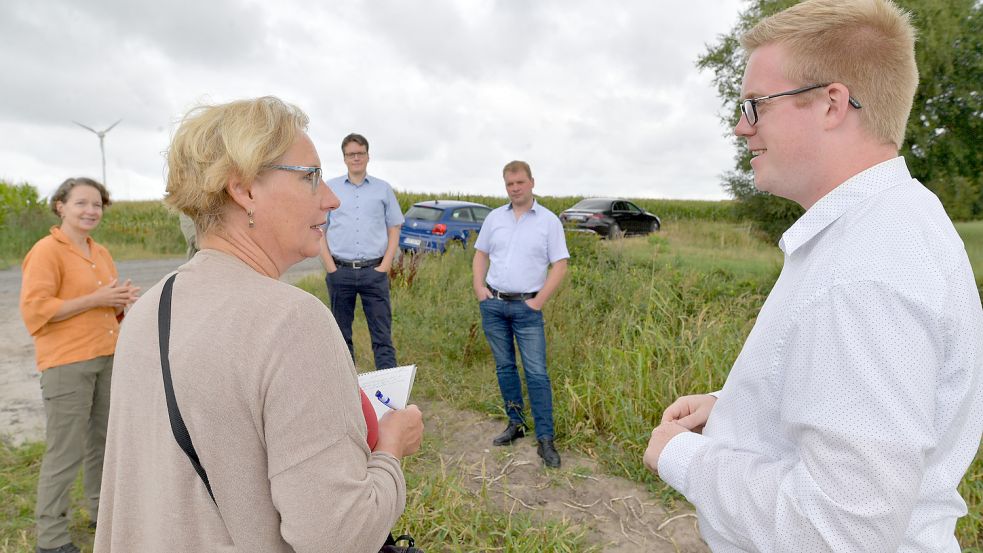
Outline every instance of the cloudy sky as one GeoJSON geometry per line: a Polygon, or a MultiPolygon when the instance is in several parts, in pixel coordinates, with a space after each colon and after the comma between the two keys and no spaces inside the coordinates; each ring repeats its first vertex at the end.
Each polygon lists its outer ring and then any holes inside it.
{"type": "Polygon", "coordinates": [[[0,179],[32,183],[46,196],[67,176],[102,176],[97,136],[73,124],[74,120],[100,130],[123,118],[106,137],[106,179],[115,199],[157,199],[164,193],[164,154],[177,119],[193,105],[271,94],[298,105],[311,117],[310,131],[328,175],[344,172],[339,140],[352,130],[366,135],[371,145],[370,173],[389,180],[398,190],[502,195],[501,166],[512,158],[531,162],[539,194],[724,199],[718,176],[732,166],[733,149],[718,118],[722,108],[707,74],[694,68],[698,54],[735,24],[740,0],[694,0],[683,5],[645,0],[543,0],[529,3],[516,0],[350,0],[343,2],[224,0],[2,0],[0,8],[0,179]]]}

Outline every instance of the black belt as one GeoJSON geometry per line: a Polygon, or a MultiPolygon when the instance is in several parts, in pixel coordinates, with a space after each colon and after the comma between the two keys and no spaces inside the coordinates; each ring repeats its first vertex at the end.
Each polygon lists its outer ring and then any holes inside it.
{"type": "Polygon", "coordinates": [[[493,298],[509,301],[520,301],[535,298],[538,292],[520,293],[504,293],[494,289],[489,286],[488,288],[492,294],[493,298]]]}
{"type": "Polygon", "coordinates": [[[345,267],[355,269],[374,267],[380,265],[384,258],[382,257],[374,259],[359,261],[348,261],[333,257],[332,258],[337,266],[345,267]]]}

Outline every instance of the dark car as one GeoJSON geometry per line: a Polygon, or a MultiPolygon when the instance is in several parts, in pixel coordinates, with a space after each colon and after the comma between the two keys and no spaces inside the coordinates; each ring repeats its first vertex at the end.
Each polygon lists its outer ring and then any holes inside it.
{"type": "Polygon", "coordinates": [[[424,251],[435,251],[443,253],[449,245],[457,244],[465,247],[471,234],[477,233],[491,209],[484,205],[471,202],[451,200],[433,200],[416,203],[406,212],[400,235],[399,246],[405,252],[424,251]]]}
{"type": "Polygon", "coordinates": [[[572,207],[562,212],[559,217],[564,224],[580,229],[590,230],[609,238],[615,238],[627,235],[640,235],[658,231],[661,227],[661,220],[655,215],[643,210],[631,202],[626,200],[613,198],[589,198],[580,201],[572,207]]]}

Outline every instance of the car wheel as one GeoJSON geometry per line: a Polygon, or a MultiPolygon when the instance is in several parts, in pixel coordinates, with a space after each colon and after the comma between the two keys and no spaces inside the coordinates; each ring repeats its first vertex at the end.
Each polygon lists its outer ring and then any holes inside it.
{"type": "Polygon", "coordinates": [[[608,230],[607,239],[618,239],[623,238],[625,234],[618,223],[615,222],[610,225],[608,230]]]}
{"type": "Polygon", "coordinates": [[[657,221],[652,221],[651,224],[649,231],[650,233],[653,232],[658,232],[660,229],[660,223],[657,221]]]}

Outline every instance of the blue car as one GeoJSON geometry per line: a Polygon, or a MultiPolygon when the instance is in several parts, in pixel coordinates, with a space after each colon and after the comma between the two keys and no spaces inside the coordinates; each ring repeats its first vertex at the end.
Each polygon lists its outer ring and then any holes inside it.
{"type": "Polygon", "coordinates": [[[399,245],[404,252],[431,251],[444,253],[449,245],[458,245],[466,248],[469,237],[479,231],[483,221],[491,210],[488,206],[471,202],[451,200],[433,200],[416,203],[406,212],[400,235],[399,245]]]}

